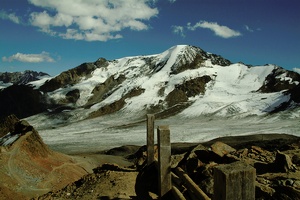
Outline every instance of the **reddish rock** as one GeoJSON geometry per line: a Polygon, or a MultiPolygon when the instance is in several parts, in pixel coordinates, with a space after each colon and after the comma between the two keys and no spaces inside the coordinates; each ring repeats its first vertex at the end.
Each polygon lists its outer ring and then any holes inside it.
{"type": "Polygon", "coordinates": [[[215,142],[215,143],[211,145],[211,148],[212,152],[213,152],[221,157],[222,157],[232,152],[236,151],[237,150],[228,145],[224,143],[220,142],[215,142]]]}

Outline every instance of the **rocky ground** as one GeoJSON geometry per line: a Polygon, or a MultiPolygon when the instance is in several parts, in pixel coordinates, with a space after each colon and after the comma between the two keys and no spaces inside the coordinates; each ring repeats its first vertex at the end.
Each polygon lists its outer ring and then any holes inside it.
{"type": "MultiPolygon", "coordinates": [[[[300,141],[298,137],[288,135],[274,134],[263,135],[232,137],[221,138],[201,144],[172,144],[172,170],[177,166],[182,167],[202,190],[211,198],[213,194],[213,175],[214,167],[238,161],[244,162],[252,166],[256,169],[256,199],[300,199],[300,141]]],[[[113,164],[106,164],[94,169],[93,173],[86,175],[81,179],[71,184],[60,190],[48,193],[37,199],[157,199],[157,172],[155,167],[149,167],[145,166],[146,152],[144,147],[127,146],[113,149],[105,153],[121,156],[123,156],[135,164],[126,168],[113,164]]],[[[184,186],[180,189],[188,199],[190,195],[186,193],[184,186]]]]}
{"type": "MultiPolygon", "coordinates": [[[[36,131],[26,122],[11,118],[9,122],[0,126],[2,134],[8,131],[21,135],[18,140],[7,146],[0,146],[0,199],[111,199],[158,199],[157,190],[157,171],[154,165],[145,166],[145,161],[147,157],[146,147],[126,146],[115,148],[105,152],[76,155],[66,155],[53,151],[46,146],[36,131]]],[[[202,144],[180,143],[172,144],[172,170],[178,166],[185,170],[194,181],[209,197],[213,197],[213,173],[216,166],[224,165],[240,161],[252,166],[256,169],[256,199],[300,199],[300,137],[282,134],[269,134],[267,135],[257,135],[219,138],[202,144]]],[[[180,189],[188,199],[189,195],[182,185],[180,189]]]]}

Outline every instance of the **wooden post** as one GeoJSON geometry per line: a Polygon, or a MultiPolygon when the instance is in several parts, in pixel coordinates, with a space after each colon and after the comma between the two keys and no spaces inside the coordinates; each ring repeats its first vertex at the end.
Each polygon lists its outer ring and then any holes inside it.
{"type": "Polygon", "coordinates": [[[154,124],[155,116],[152,114],[147,114],[147,164],[148,166],[153,163],[154,159],[154,124]]]}
{"type": "Polygon", "coordinates": [[[239,199],[248,200],[255,200],[255,189],[256,169],[251,166],[243,162],[240,161],[229,164],[217,166],[214,170],[214,200],[241,200],[239,199]]]}
{"type": "Polygon", "coordinates": [[[159,197],[161,198],[165,195],[172,189],[171,176],[171,168],[170,164],[171,158],[171,150],[170,137],[170,133],[169,126],[159,126],[157,129],[158,149],[158,158],[159,184],[158,182],[159,188],[159,197]]]}

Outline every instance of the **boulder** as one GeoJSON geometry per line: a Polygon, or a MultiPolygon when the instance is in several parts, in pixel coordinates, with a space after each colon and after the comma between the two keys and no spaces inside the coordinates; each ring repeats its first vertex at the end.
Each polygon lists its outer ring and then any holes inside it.
{"type": "Polygon", "coordinates": [[[280,172],[284,172],[295,171],[296,169],[296,168],[291,159],[289,156],[279,151],[277,151],[275,160],[274,165],[275,169],[280,172]]]}
{"type": "Polygon", "coordinates": [[[221,157],[223,157],[228,154],[237,150],[228,145],[224,143],[220,142],[215,142],[215,143],[211,145],[211,151],[220,156],[221,157]]]}

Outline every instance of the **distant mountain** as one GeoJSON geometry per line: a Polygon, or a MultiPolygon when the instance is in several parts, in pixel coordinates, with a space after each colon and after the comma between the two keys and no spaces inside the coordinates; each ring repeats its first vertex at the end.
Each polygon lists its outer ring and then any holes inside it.
{"type": "Polygon", "coordinates": [[[27,70],[23,72],[3,72],[5,73],[0,72],[0,89],[14,84],[17,85],[26,84],[33,81],[39,80],[46,77],[50,77],[50,75],[46,73],[42,72],[38,72],[29,70],[27,70]]]}
{"type": "Polygon", "coordinates": [[[63,114],[65,120],[76,120],[96,117],[117,112],[117,111],[128,114],[133,113],[138,116],[143,116],[147,113],[155,113],[157,117],[165,117],[178,114],[188,117],[192,117],[204,115],[229,116],[239,116],[260,115],[287,110],[292,110],[300,106],[300,77],[298,73],[286,70],[276,65],[250,66],[240,63],[232,63],[228,60],[218,55],[208,53],[197,47],[185,45],[177,45],[159,54],[143,56],[126,57],[111,61],[101,58],[95,62],[82,64],[42,83],[30,83],[34,91],[39,91],[40,96],[36,102],[42,101],[41,110],[48,110],[52,115],[63,114]]]}

